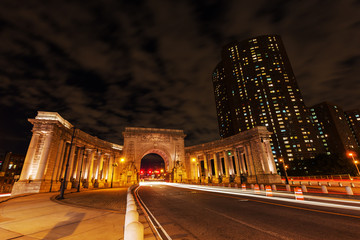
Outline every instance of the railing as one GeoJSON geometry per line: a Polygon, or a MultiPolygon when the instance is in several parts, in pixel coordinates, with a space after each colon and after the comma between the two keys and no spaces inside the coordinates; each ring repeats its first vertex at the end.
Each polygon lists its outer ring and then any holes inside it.
{"type": "Polygon", "coordinates": [[[360,177],[349,176],[351,175],[349,174],[344,174],[340,175],[325,175],[307,176],[288,176],[288,179],[291,180],[328,180],[332,180],[336,181],[341,180],[350,180],[348,181],[357,180],[355,181],[360,180],[360,177]]]}

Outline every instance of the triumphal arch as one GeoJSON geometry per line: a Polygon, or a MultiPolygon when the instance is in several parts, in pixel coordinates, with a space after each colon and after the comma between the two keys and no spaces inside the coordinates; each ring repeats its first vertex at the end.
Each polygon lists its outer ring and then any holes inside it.
{"type": "Polygon", "coordinates": [[[146,155],[151,153],[159,155],[165,162],[165,172],[170,176],[167,181],[188,183],[201,182],[221,182],[225,183],[246,181],[250,183],[276,183],[281,182],[280,176],[276,173],[276,169],[270,146],[270,134],[265,127],[257,127],[247,131],[228,138],[185,148],[184,143],[185,133],[181,130],[126,127],[123,133],[124,145],[120,145],[102,140],[86,133],[75,127],[56,112],[45,112],[39,111],[35,118],[28,121],[33,124],[32,135],[21,174],[19,179],[13,186],[12,195],[41,192],[58,191],[63,181],[67,189],[76,188],[100,188],[126,186],[139,182],[139,177],[141,161],[146,155]]]}

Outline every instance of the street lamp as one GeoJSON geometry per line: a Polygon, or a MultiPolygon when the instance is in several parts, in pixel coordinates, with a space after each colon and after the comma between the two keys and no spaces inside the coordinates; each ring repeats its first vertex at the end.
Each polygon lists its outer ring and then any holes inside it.
{"type": "Polygon", "coordinates": [[[111,186],[112,189],[113,187],[113,182],[114,168],[118,166],[118,162],[117,164],[116,162],[112,164],[113,169],[112,170],[111,186]]]}
{"type": "Polygon", "coordinates": [[[65,170],[63,181],[61,185],[60,193],[58,199],[64,199],[64,193],[66,186],[66,182],[68,171],[70,158],[73,142],[75,136],[76,130],[75,126],[74,128],[73,126],[73,131],[71,139],[71,141],[69,149],[69,153],[68,153],[66,165],[65,170]]]}
{"type": "Polygon", "coordinates": [[[199,175],[198,170],[198,164],[196,162],[196,158],[192,158],[192,162],[196,165],[195,166],[194,176],[197,183],[198,177],[199,179],[198,173],[199,175]]]}
{"type": "Polygon", "coordinates": [[[354,155],[353,153],[349,153],[348,155],[352,157],[354,164],[357,170],[359,176],[360,176],[360,172],[358,166],[356,165],[360,162],[357,160],[355,160],[354,155]]]}
{"type": "Polygon", "coordinates": [[[288,168],[287,164],[286,166],[284,160],[281,158],[279,158],[279,161],[282,163],[285,174],[286,185],[287,184],[289,184],[287,172],[286,168],[287,169],[288,168]]]}

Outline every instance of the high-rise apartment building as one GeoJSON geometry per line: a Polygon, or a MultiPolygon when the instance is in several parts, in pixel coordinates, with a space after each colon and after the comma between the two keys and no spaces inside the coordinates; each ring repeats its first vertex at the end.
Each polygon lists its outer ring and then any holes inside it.
{"type": "Polygon", "coordinates": [[[345,114],[343,110],[338,106],[327,102],[324,102],[319,104],[315,105],[310,108],[311,116],[313,122],[317,130],[327,154],[330,155],[334,155],[343,159],[348,158],[347,154],[350,152],[359,152],[359,147],[351,129],[349,125],[345,114]]]}
{"type": "Polygon", "coordinates": [[[222,138],[230,136],[257,126],[267,126],[269,131],[273,132],[271,147],[276,162],[280,158],[290,161],[313,158],[323,150],[314,128],[310,120],[308,111],[305,105],[280,36],[274,35],[267,35],[253,38],[240,42],[234,42],[225,46],[222,51],[222,59],[215,69],[212,75],[220,134],[222,138]]]}
{"type": "Polygon", "coordinates": [[[346,111],[345,114],[347,118],[349,124],[353,134],[356,140],[359,147],[360,147],[360,110],[354,110],[350,111],[346,111]]]}

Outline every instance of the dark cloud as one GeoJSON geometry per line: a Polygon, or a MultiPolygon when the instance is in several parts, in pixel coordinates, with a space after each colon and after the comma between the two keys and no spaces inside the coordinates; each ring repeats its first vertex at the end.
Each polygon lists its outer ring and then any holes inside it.
{"type": "Polygon", "coordinates": [[[0,88],[1,136],[0,147],[24,152],[29,140],[31,126],[25,119],[35,117],[37,111],[55,111],[84,131],[109,141],[121,143],[122,132],[126,126],[135,126],[184,129],[188,136],[186,144],[190,145],[217,139],[218,133],[211,77],[212,71],[220,60],[221,47],[231,41],[240,40],[263,34],[278,34],[282,37],[306,103],[312,105],[325,100],[337,103],[345,109],[360,108],[359,73],[360,6],[357,1],[243,1],[114,1],[45,1],[25,1],[21,4],[16,1],[5,0],[0,2],[0,88]]]}

